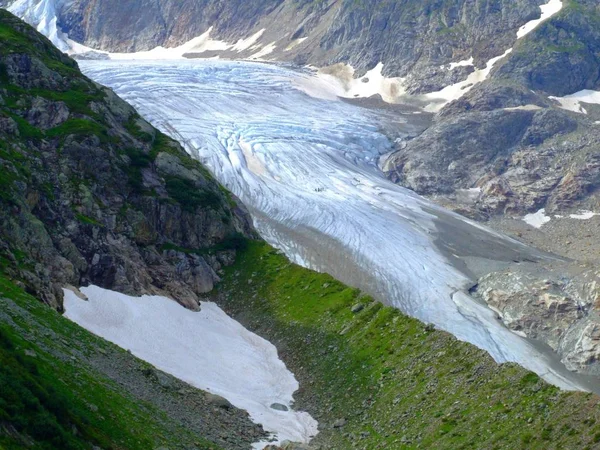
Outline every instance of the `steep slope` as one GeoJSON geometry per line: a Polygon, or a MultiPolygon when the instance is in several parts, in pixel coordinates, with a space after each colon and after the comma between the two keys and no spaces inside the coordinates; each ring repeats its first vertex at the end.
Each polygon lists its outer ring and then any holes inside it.
{"type": "Polygon", "coordinates": [[[267,337],[281,349],[282,358],[298,377],[302,387],[297,396],[298,406],[306,409],[319,421],[321,431],[314,441],[315,449],[406,449],[421,448],[444,449],[595,449],[600,441],[598,396],[562,392],[546,385],[534,375],[513,364],[496,365],[486,354],[442,332],[406,317],[393,308],[387,307],[323,274],[318,274],[289,263],[284,257],[264,244],[256,243],[241,252],[236,264],[228,268],[224,283],[218,287],[218,301],[235,317],[251,329],[267,337]]]}
{"type": "MultiPolygon", "coordinates": [[[[600,439],[598,397],[586,394],[561,392],[514,365],[497,365],[483,352],[379,304],[327,276],[295,266],[263,242],[243,239],[252,235],[245,216],[197,162],[193,162],[177,145],[150,127],[109,91],[98,87],[79,73],[76,64],[53,49],[50,42],[10,15],[0,11],[2,114],[2,262],[0,278],[0,374],[3,388],[0,392],[0,445],[9,448],[210,448],[245,449],[262,434],[241,412],[170,377],[82,330],[39,302],[25,289],[59,310],[62,304],[59,289],[67,283],[93,283],[133,293],[158,292],[188,299],[187,306],[197,307],[197,297],[209,287],[184,276],[191,262],[216,267],[218,261],[233,263],[231,247],[237,248],[235,265],[223,268],[224,282],[215,298],[253,328],[277,342],[287,363],[298,371],[304,382],[298,400],[325,422],[317,444],[327,448],[404,448],[419,444],[447,448],[465,446],[511,448],[592,448],[600,439]],[[93,270],[95,258],[103,262],[101,271],[93,270]],[[166,219],[151,219],[164,208],[166,219]],[[57,236],[67,241],[64,247],[54,243],[57,236]],[[56,289],[44,297],[48,285],[56,289]]],[[[200,278],[205,272],[189,270],[200,278]]]]}
{"type": "Polygon", "coordinates": [[[0,10],[0,304],[0,447],[9,449],[38,448],[84,449],[97,448],[156,448],[167,445],[171,448],[247,448],[265,435],[261,427],[253,424],[245,413],[175,379],[94,336],[60,316],[53,309],[63,310],[63,286],[95,283],[133,293],[164,292],[191,308],[198,308],[197,295],[213,288],[219,259],[231,262],[239,231],[251,235],[247,217],[239,211],[228,194],[176,144],[143,122],[127,104],[81,75],[75,62],[56,50],[50,42],[16,17],[0,10]],[[199,254],[185,254],[176,245],[192,244],[199,254]]]}
{"type": "MultiPolygon", "coordinates": [[[[93,48],[115,52],[130,52],[148,50],[158,46],[174,47],[210,31],[210,38],[238,45],[230,49],[230,55],[241,58],[260,53],[269,58],[323,67],[337,63],[351,64],[362,74],[383,62],[385,76],[409,77],[408,83],[410,92],[430,92],[474,70],[472,66],[459,66],[451,70],[443,66],[473,57],[474,64],[479,67],[492,57],[500,54],[515,42],[517,29],[537,16],[542,0],[487,0],[476,2],[465,0],[443,1],[383,0],[375,3],[346,0],[259,0],[222,2],[213,0],[160,1],[140,0],[125,3],[111,0],[105,1],[20,0],[3,2],[14,12],[41,26],[41,32],[53,23],[73,40],[93,48]],[[238,41],[252,37],[248,42],[238,41]]],[[[205,47],[195,54],[207,56],[212,48],[205,47]]],[[[222,53],[226,47],[214,48],[222,53]]]]}
{"type": "Polygon", "coordinates": [[[222,264],[230,262],[239,236],[251,236],[249,221],[227,194],[200,164],[191,160],[178,144],[156,131],[140,118],[133,109],[110,92],[82,76],[74,62],[55,49],[48,41],[2,12],[3,25],[0,46],[0,70],[2,85],[0,158],[2,165],[0,231],[2,262],[5,271],[23,280],[28,291],[61,310],[62,287],[67,284],[78,286],[89,283],[135,295],[167,292],[188,308],[198,307],[198,295],[212,290],[222,264]],[[203,249],[194,254],[181,252],[178,248],[203,249]]]}
{"type": "Polygon", "coordinates": [[[520,214],[545,208],[547,213],[575,212],[579,209],[595,211],[600,207],[598,188],[600,184],[600,143],[596,137],[600,113],[593,97],[595,90],[599,90],[600,61],[597,56],[600,46],[600,11],[596,1],[569,0],[564,2],[562,10],[517,44],[512,53],[497,63],[488,79],[442,110],[431,128],[417,138],[405,144],[387,163],[386,168],[393,179],[421,194],[443,196],[445,202],[475,216],[484,217],[499,214],[520,214]],[[473,189],[471,197],[460,195],[468,189],[473,189]]]}

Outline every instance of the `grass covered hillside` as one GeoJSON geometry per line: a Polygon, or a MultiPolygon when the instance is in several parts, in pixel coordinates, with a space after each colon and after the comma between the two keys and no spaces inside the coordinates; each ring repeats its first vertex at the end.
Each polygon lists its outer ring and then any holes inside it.
{"type": "Polygon", "coordinates": [[[541,380],[538,376],[514,364],[497,365],[486,353],[443,332],[437,331],[338,282],[327,275],[313,272],[292,264],[282,255],[265,244],[255,242],[239,254],[235,265],[228,268],[224,283],[219,286],[219,302],[227,312],[278,347],[282,358],[300,381],[301,389],[297,396],[297,406],[308,410],[320,423],[321,431],[314,443],[324,449],[402,449],[419,448],[442,449],[591,449],[600,447],[600,398],[591,394],[563,392],[541,380]]]}

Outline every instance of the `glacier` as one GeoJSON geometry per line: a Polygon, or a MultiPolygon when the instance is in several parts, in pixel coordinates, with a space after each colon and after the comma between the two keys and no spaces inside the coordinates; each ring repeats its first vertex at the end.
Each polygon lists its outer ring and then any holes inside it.
{"type": "Polygon", "coordinates": [[[150,123],[181,142],[189,153],[200,161],[249,208],[259,232],[266,240],[302,266],[329,273],[348,284],[359,287],[384,302],[488,351],[497,362],[514,361],[542,376],[549,382],[566,389],[589,389],[581,379],[566,370],[552,354],[505,328],[494,312],[470,296],[467,290],[475,283],[480,269],[551,258],[442,208],[385,179],[378,166],[381,155],[391,152],[390,130],[408,135],[418,132],[422,116],[358,105],[336,97],[331,87],[309,71],[291,69],[273,64],[211,60],[187,61],[85,61],[79,64],[88,77],[108,86],[133,105],[150,123]]]}

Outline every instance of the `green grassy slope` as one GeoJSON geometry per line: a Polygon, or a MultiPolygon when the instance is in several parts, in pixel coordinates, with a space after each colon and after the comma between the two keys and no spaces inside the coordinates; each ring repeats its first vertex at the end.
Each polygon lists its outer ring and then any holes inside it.
{"type": "Polygon", "coordinates": [[[503,449],[532,448],[579,449],[600,447],[600,400],[592,394],[561,392],[515,364],[498,365],[484,352],[380,304],[324,274],[319,274],[296,266],[265,244],[253,243],[239,257],[234,267],[230,268],[220,290],[218,302],[239,320],[277,345],[285,362],[299,379],[302,387],[297,396],[299,407],[306,408],[319,420],[322,430],[316,442],[328,449],[393,449],[416,448],[455,449],[503,449]],[[358,312],[351,311],[359,304],[364,308],[358,312]]]}
{"type": "Polygon", "coordinates": [[[146,450],[164,446],[172,448],[218,449],[217,445],[207,441],[168,418],[162,411],[133,397],[125,388],[105,377],[86,362],[86,356],[111,352],[119,353],[133,360],[131,355],[82,329],[26,293],[12,282],[0,275],[0,448],[13,449],[91,449],[93,445],[106,449],[132,449],[146,450]]]}

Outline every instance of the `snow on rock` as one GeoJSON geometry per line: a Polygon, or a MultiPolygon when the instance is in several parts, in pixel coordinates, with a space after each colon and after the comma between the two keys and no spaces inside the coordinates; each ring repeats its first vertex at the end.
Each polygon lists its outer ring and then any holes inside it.
{"type": "Polygon", "coordinates": [[[286,47],[284,51],[290,51],[296,47],[304,42],[309,37],[301,37],[303,38],[299,38],[293,41],[286,47]]]}
{"type": "Polygon", "coordinates": [[[478,69],[473,72],[463,81],[450,85],[439,91],[426,94],[422,97],[429,103],[424,109],[428,112],[438,112],[447,104],[460,98],[469,91],[477,84],[487,79],[495,64],[500,60],[512,52],[512,48],[501,55],[489,60],[484,69],[478,69]]]}
{"type": "Polygon", "coordinates": [[[600,105],[600,91],[588,90],[584,90],[562,97],[558,97],[550,96],[549,98],[558,102],[561,108],[563,109],[582,114],[587,114],[587,110],[583,107],[582,103],[600,105]]]}
{"type": "Polygon", "coordinates": [[[267,30],[263,28],[253,35],[245,39],[241,39],[231,48],[235,51],[239,52],[244,51],[250,48],[256,44],[258,40],[263,34],[267,30]]]}
{"type": "MultiPolygon", "coordinates": [[[[94,286],[80,288],[88,300],[84,301],[71,290],[64,289],[65,316],[89,331],[108,340],[161,370],[196,387],[226,398],[235,406],[248,411],[253,421],[262,424],[265,430],[276,434],[277,442],[288,440],[307,443],[317,432],[317,423],[308,413],[291,410],[293,394],[299,387],[295,377],[278,357],[277,350],[271,343],[249,331],[222,311],[215,303],[202,302],[200,312],[194,312],[186,309],[167,297],[153,296],[133,297],[94,286]],[[290,411],[279,411],[271,408],[272,403],[279,403],[290,407],[290,411]]],[[[254,448],[260,449],[268,444],[256,443],[254,448]]]]}
{"type": "Polygon", "coordinates": [[[443,65],[439,67],[442,69],[446,69],[450,71],[451,71],[458,67],[469,67],[474,65],[474,58],[472,57],[467,60],[465,60],[458,62],[452,62],[448,65],[443,65]]]}
{"type": "Polygon", "coordinates": [[[526,215],[523,219],[525,222],[531,226],[539,229],[545,224],[551,221],[551,217],[545,215],[545,209],[541,209],[535,213],[530,214],[526,215]]]}
{"type": "MultiPolygon", "coordinates": [[[[323,78],[304,71],[293,71],[280,66],[246,62],[196,60],[169,62],[149,62],[83,61],[80,66],[89,77],[112,88],[158,128],[176,138],[249,208],[258,231],[269,243],[282,250],[294,261],[310,268],[330,273],[348,283],[362,288],[408,314],[487,350],[498,361],[516,361],[553,383],[566,388],[580,388],[577,384],[552,368],[546,361],[546,356],[489,316],[490,310],[459,293],[473,284],[435,245],[445,222],[453,229],[464,227],[468,236],[482,232],[481,242],[503,243],[523,248],[519,244],[448,211],[387,180],[377,167],[380,156],[390,152],[393,146],[382,132],[383,113],[344,102],[316,98],[305,93],[307,85],[318,91],[322,86],[323,78]]],[[[405,119],[395,114],[390,118],[397,130],[405,119]]],[[[458,254],[462,245],[472,245],[453,241],[458,254]]],[[[407,132],[415,131],[406,123],[407,132]]]]}
{"type": "Polygon", "coordinates": [[[272,53],[276,48],[276,42],[271,42],[265,46],[257,52],[249,57],[248,59],[253,60],[260,60],[264,59],[264,57],[272,53]]]}
{"type": "MultiPolygon", "coordinates": [[[[379,94],[384,101],[392,103],[405,94],[402,78],[389,78],[384,76],[382,72],[385,65],[381,62],[363,76],[359,78],[355,78],[355,70],[352,66],[345,64],[338,64],[317,70],[318,79],[323,83],[323,90],[328,90],[339,97],[348,98],[368,98],[379,94]]],[[[312,83],[317,82],[313,78],[312,83]]]]}
{"type": "Polygon", "coordinates": [[[122,60],[120,59],[131,60],[135,59],[144,60],[160,60],[183,59],[185,54],[194,53],[213,52],[224,51],[236,48],[243,49],[252,45],[260,36],[253,35],[246,40],[240,40],[235,44],[231,44],[218,40],[214,40],[210,38],[212,27],[210,27],[205,33],[177,47],[172,48],[158,47],[148,51],[144,51],[133,53],[110,53],[110,59],[122,60]]]}
{"type": "MultiPolygon", "coordinates": [[[[477,84],[487,79],[495,64],[500,60],[512,52],[512,47],[501,55],[489,60],[484,69],[479,69],[469,75],[466,80],[449,86],[437,92],[426,94],[424,97],[429,103],[424,109],[429,112],[438,112],[446,105],[452,101],[459,99],[477,84]]],[[[529,22],[519,29],[517,35],[517,39],[521,39],[538,27],[543,22],[558,13],[563,8],[563,2],[560,0],[549,0],[548,3],[540,6],[541,12],[541,17],[529,22]]],[[[473,58],[469,60],[450,64],[450,70],[460,66],[473,64],[473,58]]]]}
{"type": "Polygon", "coordinates": [[[587,220],[591,219],[596,216],[600,216],[600,213],[595,213],[591,211],[581,211],[577,214],[571,214],[568,216],[572,219],[583,220],[587,220]]]}
{"type": "Polygon", "coordinates": [[[550,0],[545,4],[540,6],[541,14],[540,18],[531,21],[526,24],[519,29],[517,33],[517,37],[518,39],[522,38],[531,32],[538,27],[541,23],[555,15],[562,10],[563,6],[562,0],[550,0]]]}

